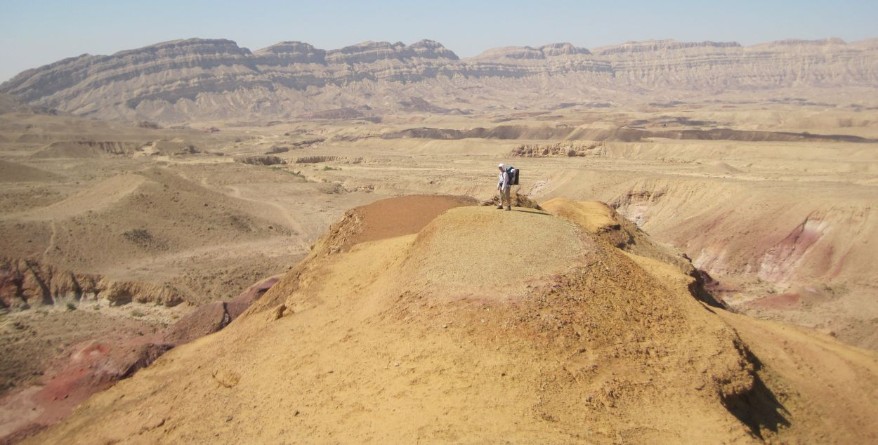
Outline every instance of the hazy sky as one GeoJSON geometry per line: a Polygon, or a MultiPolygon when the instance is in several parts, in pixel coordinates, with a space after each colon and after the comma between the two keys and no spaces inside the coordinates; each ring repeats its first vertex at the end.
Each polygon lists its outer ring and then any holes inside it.
{"type": "Polygon", "coordinates": [[[253,51],[283,40],[305,41],[323,49],[333,49],[368,40],[411,43],[424,38],[437,40],[464,58],[498,46],[540,45],[555,42],[568,42],[589,48],[635,40],[662,39],[732,41],[748,44],[791,38],[811,39],[839,37],[849,42],[878,36],[878,0],[747,0],[725,1],[688,0],[675,1],[615,0],[589,1],[555,0],[531,1],[503,0],[451,0],[429,1],[401,0],[344,1],[320,0],[191,0],[0,0],[0,82],[24,70],[81,54],[107,54],[169,40],[194,37],[230,39],[253,51]]]}

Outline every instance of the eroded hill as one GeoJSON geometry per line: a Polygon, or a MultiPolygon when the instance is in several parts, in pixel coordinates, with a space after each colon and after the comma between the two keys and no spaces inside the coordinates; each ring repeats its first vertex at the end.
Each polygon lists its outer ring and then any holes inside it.
{"type": "Polygon", "coordinates": [[[863,442],[876,438],[874,396],[878,387],[878,358],[872,353],[841,345],[831,339],[765,322],[755,322],[706,306],[693,296],[685,262],[663,262],[680,256],[652,243],[642,234],[613,235],[631,229],[603,204],[556,200],[546,207],[559,216],[528,209],[506,212],[439,197],[409,198],[379,202],[351,212],[317,243],[308,258],[292,270],[243,316],[219,333],[174,350],[137,375],[92,398],[63,423],[32,439],[31,443],[158,442],[337,442],[377,443],[432,442],[482,443],[499,440],[548,443],[604,443],[757,442],[761,440],[863,442]],[[619,239],[639,237],[640,251],[623,250],[619,239]]]}

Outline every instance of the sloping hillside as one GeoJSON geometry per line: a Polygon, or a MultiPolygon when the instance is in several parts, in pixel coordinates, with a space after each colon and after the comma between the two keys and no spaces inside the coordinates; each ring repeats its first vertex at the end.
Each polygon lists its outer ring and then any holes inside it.
{"type": "Polygon", "coordinates": [[[697,301],[689,291],[692,280],[676,266],[655,259],[673,252],[623,251],[600,232],[624,228],[607,206],[556,201],[550,208],[564,218],[528,209],[506,212],[484,207],[450,205],[449,197],[412,197],[379,202],[350,212],[315,245],[309,257],[292,270],[243,316],[222,331],[171,351],[149,368],[87,401],[67,420],[29,441],[33,443],[207,443],[403,443],[426,442],[483,443],[502,441],[533,443],[749,443],[771,438],[784,442],[867,442],[876,438],[878,411],[872,402],[878,388],[878,357],[808,333],[722,313],[697,301]],[[391,214],[400,229],[380,232],[380,219],[391,214]],[[824,388],[844,395],[844,409],[824,388]]]}

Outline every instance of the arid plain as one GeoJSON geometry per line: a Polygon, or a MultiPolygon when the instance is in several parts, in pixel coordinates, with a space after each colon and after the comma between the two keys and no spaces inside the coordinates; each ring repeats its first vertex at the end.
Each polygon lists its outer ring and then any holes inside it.
{"type": "Polygon", "coordinates": [[[38,389],[56,380],[85,344],[156,337],[198,307],[235,298],[253,284],[276,275],[281,281],[234,327],[173,351],[152,367],[91,400],[83,410],[36,441],[76,437],[137,442],[202,441],[221,431],[228,441],[353,442],[480,442],[501,436],[524,442],[746,442],[758,440],[849,442],[875,438],[878,349],[878,214],[878,97],[845,89],[817,91],[805,98],[742,92],[677,100],[643,100],[625,92],[609,102],[493,107],[459,113],[413,97],[405,111],[349,115],[344,109],[292,119],[206,118],[186,123],[96,119],[30,106],[3,95],[0,125],[0,248],[3,264],[0,434],[21,439],[63,416],[40,406],[38,389]],[[575,235],[568,223],[543,221],[522,206],[508,222],[494,209],[444,211],[493,198],[499,161],[522,169],[518,192],[590,235],[575,235]],[[598,333],[561,334],[553,341],[545,322],[522,318],[525,309],[536,314],[560,313],[558,333],[578,324],[577,311],[611,311],[598,333]],[[608,299],[590,306],[540,306],[554,286],[608,299]],[[569,284],[565,264],[606,264],[586,291],[569,284]],[[381,200],[412,195],[465,196],[456,204],[398,200],[379,208],[381,200]],[[628,311],[602,292],[617,288],[646,323],[634,328],[628,311]],[[238,408],[197,421],[198,404],[208,400],[238,408]],[[493,265],[491,240],[528,261],[493,265]],[[163,379],[198,396],[186,403],[154,385],[163,379]],[[511,387],[482,375],[467,386],[467,379],[485,370],[517,380],[511,387]],[[496,414],[497,425],[478,425],[469,417],[478,411],[496,414]],[[272,398],[275,408],[247,408],[251,396],[272,398]],[[144,418],[142,407],[173,406],[180,409],[144,418]],[[365,225],[345,234],[356,206],[365,225]],[[694,296],[705,292],[713,306],[705,316],[694,296]],[[687,411],[711,424],[687,428],[687,411]],[[275,340],[296,334],[297,348],[275,340]],[[244,387],[250,396],[217,395],[244,387]],[[207,380],[179,378],[194,369],[207,380]],[[500,297],[493,295],[503,286],[518,289],[500,297]],[[143,405],[123,405],[123,393],[143,405]],[[114,431],[104,419],[122,418],[114,431]],[[428,423],[416,412],[442,419],[428,423]],[[273,382],[284,392],[272,397],[273,382]],[[592,427],[575,433],[583,420],[592,427]],[[849,417],[830,413],[854,409],[849,417]],[[408,419],[400,429],[396,414],[408,419]]]}

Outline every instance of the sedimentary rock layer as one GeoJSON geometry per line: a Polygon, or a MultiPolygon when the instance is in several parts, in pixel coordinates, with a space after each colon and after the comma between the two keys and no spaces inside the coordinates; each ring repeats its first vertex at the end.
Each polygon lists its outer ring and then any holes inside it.
{"type": "Polygon", "coordinates": [[[365,112],[406,111],[423,96],[445,101],[430,110],[480,107],[486,102],[512,104],[518,98],[544,90],[572,89],[564,94],[571,101],[593,99],[597,90],[650,96],[672,90],[716,93],[727,91],[767,91],[804,86],[830,88],[845,86],[872,88],[878,83],[878,39],[849,43],[834,39],[815,41],[784,41],[745,47],[735,43],[657,41],[628,43],[592,51],[563,42],[539,47],[511,47],[488,50],[479,56],[463,59],[437,42],[425,40],[410,45],[384,42],[367,42],[327,52],[302,42],[284,42],[253,52],[229,40],[190,39],[161,43],[108,56],[82,55],[23,72],[0,86],[0,93],[9,94],[28,104],[99,117],[152,118],[167,121],[204,117],[281,116],[300,115],[345,107],[365,112]],[[493,94],[476,104],[460,96],[460,91],[475,88],[493,94]]]}

